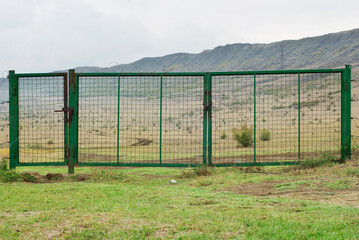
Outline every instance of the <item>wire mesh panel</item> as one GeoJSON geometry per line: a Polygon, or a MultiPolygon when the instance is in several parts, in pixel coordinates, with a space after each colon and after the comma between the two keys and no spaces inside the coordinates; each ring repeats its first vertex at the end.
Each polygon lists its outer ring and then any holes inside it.
{"type": "Polygon", "coordinates": [[[37,77],[18,77],[18,92],[19,98],[18,102],[19,108],[19,163],[55,163],[64,162],[64,143],[65,139],[64,128],[64,115],[55,111],[64,107],[64,85],[65,81],[64,76],[41,76],[37,77]]]}
{"type": "Polygon", "coordinates": [[[212,94],[213,98],[212,115],[212,133],[212,164],[248,163],[261,164],[279,162],[294,162],[300,159],[315,158],[328,154],[337,158],[340,154],[341,138],[341,80],[342,76],[340,72],[314,73],[265,73],[261,72],[250,75],[218,75],[212,76],[212,94]]]}
{"type": "Polygon", "coordinates": [[[204,76],[165,76],[162,80],[163,89],[162,90],[162,163],[173,164],[197,164],[203,162],[203,109],[204,87],[204,76]]]}
{"type": "Polygon", "coordinates": [[[298,128],[299,121],[298,110],[298,74],[265,74],[256,76],[256,159],[256,163],[292,161],[298,160],[298,145],[299,141],[298,128]]]}
{"type": "Polygon", "coordinates": [[[300,74],[300,106],[296,102],[291,105],[296,108],[300,107],[301,124],[300,125],[300,137],[301,159],[310,158],[317,158],[325,154],[333,155],[338,158],[340,154],[341,132],[341,73],[313,73],[311,74],[300,74]]]}
{"type": "Polygon", "coordinates": [[[0,159],[2,159],[6,157],[9,157],[8,151],[9,147],[9,85],[9,80],[6,78],[2,78],[4,79],[0,79],[0,159]]]}
{"type": "Polygon", "coordinates": [[[221,75],[219,76],[212,76],[212,151],[212,164],[230,164],[242,162],[253,162],[254,158],[254,75],[221,75]],[[243,132],[245,137],[241,137],[243,132]]]}
{"type": "Polygon", "coordinates": [[[134,163],[138,164],[159,163],[160,155],[160,100],[161,78],[158,76],[120,76],[119,121],[119,163],[134,163]]]}
{"type": "Polygon", "coordinates": [[[117,162],[117,137],[118,105],[118,77],[98,77],[90,76],[88,77],[79,77],[79,89],[78,106],[79,110],[78,117],[78,162],[82,163],[117,162]]]}

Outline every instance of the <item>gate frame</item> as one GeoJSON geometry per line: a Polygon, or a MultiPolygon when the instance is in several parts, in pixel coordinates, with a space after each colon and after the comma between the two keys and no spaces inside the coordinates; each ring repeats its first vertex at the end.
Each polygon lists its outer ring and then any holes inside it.
{"type": "MultiPolygon", "coordinates": [[[[73,120],[70,126],[69,147],[70,145],[69,171],[73,172],[73,168],[70,164],[74,166],[116,166],[147,167],[192,167],[204,164],[208,164],[207,157],[208,146],[207,145],[207,136],[208,132],[207,128],[208,116],[208,95],[208,73],[189,72],[183,73],[75,73],[75,69],[71,69],[69,74],[70,84],[69,99],[70,107],[74,107],[74,113],[73,120]],[[160,150],[158,163],[86,163],[82,163],[78,161],[78,115],[79,111],[78,107],[79,101],[79,78],[84,76],[97,77],[110,77],[108,76],[118,77],[119,82],[121,77],[139,76],[144,77],[161,77],[161,84],[160,97],[161,99],[160,104],[162,104],[162,78],[169,76],[191,76],[203,77],[203,104],[204,108],[203,113],[203,129],[202,164],[190,164],[162,163],[162,154],[160,150]]],[[[162,129],[160,129],[160,140],[162,140],[162,129]]],[[[162,115],[159,123],[162,125],[162,115]]],[[[163,147],[160,143],[160,149],[163,147]]]]}
{"type": "MultiPolygon", "coordinates": [[[[195,166],[200,164],[166,164],[161,162],[161,150],[160,155],[159,163],[78,163],[78,118],[79,78],[82,76],[117,76],[119,80],[121,76],[156,76],[161,78],[161,100],[162,98],[162,78],[166,76],[199,76],[203,77],[203,158],[203,164],[217,166],[248,166],[291,165],[298,164],[300,160],[289,162],[278,162],[256,163],[256,148],[254,145],[254,159],[253,163],[248,163],[212,164],[212,76],[229,75],[254,75],[254,91],[256,88],[256,75],[281,74],[298,74],[298,84],[300,81],[300,74],[309,73],[341,73],[341,79],[341,160],[351,159],[351,65],[345,65],[345,68],[337,69],[282,70],[266,71],[249,71],[227,72],[211,72],[203,73],[199,72],[175,73],[75,73],[74,69],[69,70],[69,74],[65,73],[42,73],[16,74],[13,70],[9,71],[9,130],[10,142],[9,146],[10,160],[10,168],[13,169],[17,166],[34,166],[57,165],[68,165],[69,173],[74,173],[74,166],[117,166],[152,167],[182,167],[195,166]],[[19,114],[18,77],[55,77],[57,76],[64,76],[64,108],[68,105],[73,111],[72,117],[68,111],[64,111],[64,120],[72,118],[72,121],[64,124],[64,162],[24,163],[19,163],[19,114]],[[69,88],[66,95],[67,85],[69,88]]],[[[298,154],[300,157],[300,124],[298,124],[298,154]]],[[[254,124],[256,124],[256,100],[254,100],[254,124]]],[[[300,94],[298,96],[299,110],[300,108],[300,94]]],[[[300,84],[297,92],[300,93],[300,84]]]]}
{"type": "Polygon", "coordinates": [[[10,169],[14,169],[18,166],[43,166],[68,165],[69,153],[67,150],[68,148],[68,126],[69,124],[65,121],[68,119],[69,115],[67,111],[65,111],[68,103],[67,98],[68,92],[67,94],[68,74],[66,73],[39,73],[19,74],[15,74],[15,70],[10,70],[9,73],[9,133],[9,152],[10,158],[9,165],[10,169]],[[44,77],[60,77],[63,76],[64,86],[64,95],[63,102],[64,108],[60,111],[64,112],[64,162],[45,162],[21,163],[19,157],[19,136],[20,138],[19,129],[19,96],[18,92],[19,86],[19,78],[44,77]]]}

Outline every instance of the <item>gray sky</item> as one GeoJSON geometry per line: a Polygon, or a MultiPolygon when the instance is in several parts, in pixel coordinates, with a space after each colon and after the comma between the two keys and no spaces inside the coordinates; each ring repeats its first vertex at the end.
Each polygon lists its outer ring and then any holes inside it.
{"type": "Polygon", "coordinates": [[[266,43],[288,39],[296,39],[359,28],[359,0],[276,0],[266,1],[254,0],[250,1],[232,0],[96,0],[0,0],[0,76],[6,76],[9,69],[14,69],[18,72],[45,72],[81,66],[99,66],[104,67],[124,63],[129,63],[144,57],[154,57],[179,52],[197,53],[221,45],[236,43],[266,43]]]}

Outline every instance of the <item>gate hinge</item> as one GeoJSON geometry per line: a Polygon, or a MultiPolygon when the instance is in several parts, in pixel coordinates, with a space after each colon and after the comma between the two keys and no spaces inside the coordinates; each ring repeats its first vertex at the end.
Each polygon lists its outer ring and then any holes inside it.
{"type": "Polygon", "coordinates": [[[70,152],[69,148],[65,148],[65,156],[66,158],[70,157],[70,152]]]}

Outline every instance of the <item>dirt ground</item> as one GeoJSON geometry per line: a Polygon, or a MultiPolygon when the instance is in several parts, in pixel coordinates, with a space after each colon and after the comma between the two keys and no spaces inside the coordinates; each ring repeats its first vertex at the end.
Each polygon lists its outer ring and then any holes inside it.
{"type": "MultiPolygon", "coordinates": [[[[274,187],[277,185],[283,183],[292,183],[289,181],[267,181],[259,183],[246,183],[236,186],[220,190],[223,191],[227,191],[234,192],[240,194],[252,196],[272,196],[288,198],[295,199],[316,201],[320,202],[345,206],[351,206],[359,208],[359,185],[353,188],[349,189],[336,189],[334,190],[321,184],[314,189],[308,188],[308,185],[304,184],[295,189],[284,191],[279,190],[274,187]]],[[[316,181],[319,180],[323,183],[328,181],[325,179],[315,179],[316,181]]]]}

